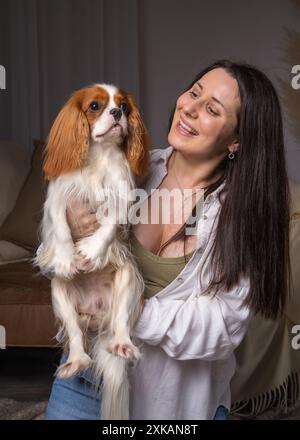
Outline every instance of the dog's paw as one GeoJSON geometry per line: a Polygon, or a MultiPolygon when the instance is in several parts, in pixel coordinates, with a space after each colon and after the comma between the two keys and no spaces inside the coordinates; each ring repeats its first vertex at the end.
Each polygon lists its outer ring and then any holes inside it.
{"type": "Polygon", "coordinates": [[[75,248],[76,256],[75,258],[77,262],[77,268],[78,268],[87,272],[91,272],[102,268],[103,263],[105,256],[105,250],[101,249],[101,247],[93,237],[89,236],[82,239],[75,244],[75,248]]]}
{"type": "Polygon", "coordinates": [[[91,365],[92,361],[92,360],[86,353],[82,353],[82,354],[75,356],[69,357],[66,362],[58,367],[55,374],[58,378],[63,379],[67,379],[73,376],[79,372],[86,369],[91,365]]]}
{"type": "Polygon", "coordinates": [[[84,258],[82,255],[76,254],[75,253],[74,261],[75,259],[76,268],[78,272],[91,272],[93,268],[93,262],[89,260],[84,258]]]}
{"type": "Polygon", "coordinates": [[[54,260],[54,264],[53,266],[55,275],[66,279],[71,279],[75,276],[78,271],[76,264],[76,262],[72,259],[64,259],[62,260],[56,259],[54,260]]]}
{"type": "Polygon", "coordinates": [[[108,346],[108,351],[113,354],[124,358],[128,360],[136,360],[140,359],[141,355],[140,351],[139,350],[131,341],[121,342],[114,341],[108,346]]]}

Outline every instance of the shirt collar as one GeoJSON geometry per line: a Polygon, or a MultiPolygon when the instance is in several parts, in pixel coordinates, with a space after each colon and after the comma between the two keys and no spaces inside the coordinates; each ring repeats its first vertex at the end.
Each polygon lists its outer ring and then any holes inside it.
{"type": "MultiPolygon", "coordinates": [[[[160,159],[163,163],[164,171],[165,176],[167,173],[167,162],[174,149],[172,146],[168,146],[168,147],[161,150],[161,154],[160,159]]],[[[207,196],[206,200],[209,201],[215,200],[220,192],[224,187],[226,183],[226,178],[214,191],[207,196]]]]}

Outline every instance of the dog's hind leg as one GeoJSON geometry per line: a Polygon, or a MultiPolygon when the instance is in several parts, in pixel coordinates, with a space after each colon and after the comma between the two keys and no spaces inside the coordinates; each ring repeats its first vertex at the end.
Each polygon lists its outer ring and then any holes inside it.
{"type": "Polygon", "coordinates": [[[108,351],[129,360],[140,359],[140,354],[139,349],[132,343],[130,335],[132,326],[133,326],[138,316],[143,289],[143,282],[134,265],[128,260],[124,265],[117,270],[114,282],[113,307],[112,318],[110,325],[112,337],[108,347],[108,351]]]}
{"type": "Polygon", "coordinates": [[[51,284],[52,290],[52,299],[54,311],[55,314],[62,324],[64,333],[68,340],[69,344],[69,353],[67,361],[57,369],[56,374],[59,378],[66,379],[76,374],[76,373],[89,367],[91,363],[91,359],[84,350],[84,346],[83,335],[78,323],[78,319],[75,305],[68,291],[68,282],[56,277],[54,277],[51,284]]]}

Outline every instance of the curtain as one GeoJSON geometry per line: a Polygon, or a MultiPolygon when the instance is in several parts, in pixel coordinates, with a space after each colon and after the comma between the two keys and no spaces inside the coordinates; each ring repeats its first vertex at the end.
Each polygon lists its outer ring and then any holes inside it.
{"type": "Polygon", "coordinates": [[[45,139],[53,121],[60,108],[72,92],[91,83],[107,82],[117,84],[132,94],[140,105],[141,74],[139,67],[139,11],[138,0],[50,0],[2,0],[0,4],[0,64],[6,68],[6,90],[0,90],[0,139],[13,139],[32,150],[32,138],[45,139]]]}

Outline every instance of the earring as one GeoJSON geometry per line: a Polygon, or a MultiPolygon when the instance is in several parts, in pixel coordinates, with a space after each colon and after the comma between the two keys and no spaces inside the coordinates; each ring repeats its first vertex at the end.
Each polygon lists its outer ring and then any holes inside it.
{"type": "Polygon", "coordinates": [[[233,159],[235,156],[233,152],[232,152],[228,154],[228,158],[231,159],[233,159]]]}

